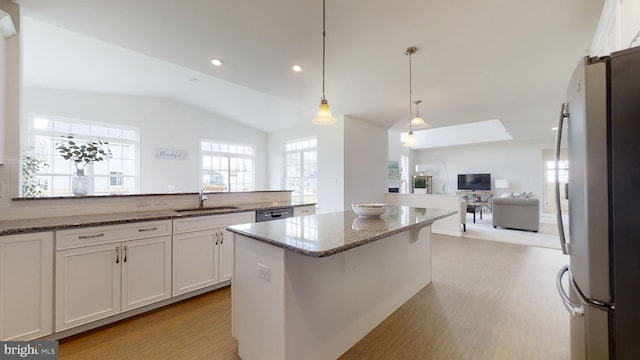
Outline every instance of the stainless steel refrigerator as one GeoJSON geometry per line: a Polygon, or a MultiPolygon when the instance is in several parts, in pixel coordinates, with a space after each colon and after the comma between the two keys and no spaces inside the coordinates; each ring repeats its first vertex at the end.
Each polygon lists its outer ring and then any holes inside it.
{"type": "Polygon", "coordinates": [[[564,226],[559,208],[560,186],[556,180],[556,200],[558,207],[558,224],[563,251],[569,255],[569,265],[560,270],[556,282],[562,301],[571,315],[571,359],[640,359],[640,244],[640,47],[614,53],[606,57],[582,59],[571,78],[567,93],[567,102],[563,104],[556,142],[556,162],[565,139],[569,163],[568,192],[569,213],[568,226],[564,226]]]}

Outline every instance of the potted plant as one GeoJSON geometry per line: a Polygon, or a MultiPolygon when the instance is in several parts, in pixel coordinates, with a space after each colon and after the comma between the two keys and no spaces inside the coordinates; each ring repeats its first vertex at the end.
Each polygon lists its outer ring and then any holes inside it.
{"type": "Polygon", "coordinates": [[[76,173],[72,179],[72,191],[74,195],[86,195],[88,191],[86,175],[84,171],[87,166],[95,162],[106,160],[112,156],[111,151],[107,148],[108,142],[100,140],[84,141],[82,140],[78,141],[74,140],[74,136],[71,134],[63,137],[65,140],[58,142],[56,148],[64,159],[72,161],[76,169],[76,173]]]}
{"type": "Polygon", "coordinates": [[[40,197],[44,195],[45,188],[40,179],[37,178],[37,175],[41,169],[41,168],[48,167],[48,163],[30,155],[27,154],[23,155],[22,174],[23,181],[22,188],[22,197],[40,197]]]}
{"type": "Polygon", "coordinates": [[[426,194],[427,182],[425,178],[416,176],[415,178],[414,176],[414,193],[417,194],[426,194]]]}

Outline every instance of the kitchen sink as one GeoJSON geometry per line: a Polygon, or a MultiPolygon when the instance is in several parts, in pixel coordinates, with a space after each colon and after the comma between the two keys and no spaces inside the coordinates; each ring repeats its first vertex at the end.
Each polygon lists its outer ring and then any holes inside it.
{"type": "Polygon", "coordinates": [[[213,207],[195,208],[184,209],[174,210],[174,211],[179,213],[188,212],[213,212],[217,211],[230,210],[239,209],[239,207],[233,206],[221,206],[217,207],[213,207]]]}

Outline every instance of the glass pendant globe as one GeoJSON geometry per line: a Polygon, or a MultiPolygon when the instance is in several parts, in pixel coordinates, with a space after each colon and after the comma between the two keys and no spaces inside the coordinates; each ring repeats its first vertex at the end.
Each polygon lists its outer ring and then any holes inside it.
{"type": "Polygon", "coordinates": [[[410,131],[407,136],[404,143],[403,144],[404,147],[411,147],[416,145],[416,140],[414,135],[412,131],[410,131]]]}
{"type": "Polygon", "coordinates": [[[332,116],[329,105],[327,101],[323,99],[320,104],[318,112],[314,118],[312,119],[312,123],[316,125],[331,125],[336,123],[336,119],[332,116]]]}

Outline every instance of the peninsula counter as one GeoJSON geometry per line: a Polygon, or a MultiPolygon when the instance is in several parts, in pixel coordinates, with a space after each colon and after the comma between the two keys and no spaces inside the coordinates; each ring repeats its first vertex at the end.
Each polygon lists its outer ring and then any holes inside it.
{"type": "Polygon", "coordinates": [[[232,334],[238,341],[239,355],[243,360],[260,359],[336,359],[431,281],[431,238],[430,225],[435,221],[457,213],[449,210],[389,206],[385,214],[376,219],[359,218],[353,211],[297,217],[267,222],[232,226],[228,228],[235,235],[234,273],[232,281],[232,334]]]}

